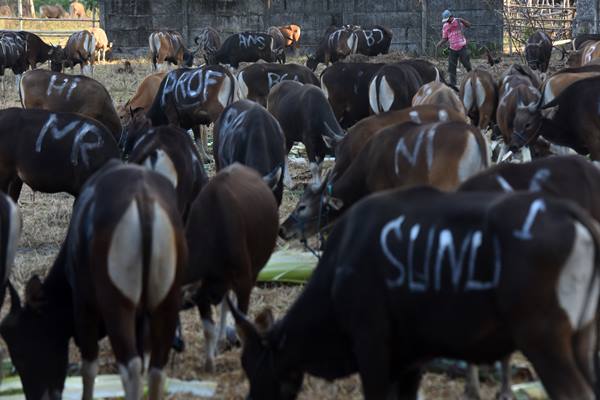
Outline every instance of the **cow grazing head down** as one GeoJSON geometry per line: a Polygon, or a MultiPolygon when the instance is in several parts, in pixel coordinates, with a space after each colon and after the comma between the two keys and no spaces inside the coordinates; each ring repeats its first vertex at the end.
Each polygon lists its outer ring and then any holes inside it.
{"type": "Polygon", "coordinates": [[[57,400],[61,398],[63,387],[67,372],[69,334],[65,333],[72,329],[70,322],[64,315],[70,316],[71,310],[50,311],[52,307],[47,307],[47,300],[44,295],[40,279],[35,275],[26,284],[25,304],[22,305],[17,291],[9,284],[11,303],[10,311],[0,325],[0,333],[8,345],[11,357],[22,381],[25,394],[27,399],[48,399],[57,400]],[[44,331],[44,335],[39,335],[40,331],[44,331]]]}
{"type": "Polygon", "coordinates": [[[62,72],[63,64],[65,58],[65,53],[63,48],[59,45],[60,46],[52,46],[48,53],[50,57],[50,66],[52,71],[57,72],[62,72]]]}
{"type": "Polygon", "coordinates": [[[536,137],[542,122],[542,115],[540,111],[541,102],[541,98],[526,103],[523,99],[518,99],[513,122],[513,131],[509,145],[514,150],[531,143],[536,137]]]}
{"type": "Polygon", "coordinates": [[[134,109],[129,108],[130,119],[128,123],[124,128],[119,143],[119,147],[125,156],[129,155],[143,134],[145,132],[152,127],[151,120],[146,115],[142,107],[134,109]]]}

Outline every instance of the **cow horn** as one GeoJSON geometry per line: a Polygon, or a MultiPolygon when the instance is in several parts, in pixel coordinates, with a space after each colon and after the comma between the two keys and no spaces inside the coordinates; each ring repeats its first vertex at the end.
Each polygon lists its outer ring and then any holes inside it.
{"type": "Polygon", "coordinates": [[[10,312],[9,310],[9,315],[13,315],[18,314],[21,310],[22,309],[21,302],[19,295],[17,291],[14,287],[10,281],[8,281],[8,287],[10,295],[11,303],[10,312]]]}
{"type": "Polygon", "coordinates": [[[326,128],[328,132],[328,136],[336,142],[334,143],[338,143],[345,137],[344,135],[340,135],[333,130],[326,121],[325,123],[324,121],[325,128],[326,128]]]}

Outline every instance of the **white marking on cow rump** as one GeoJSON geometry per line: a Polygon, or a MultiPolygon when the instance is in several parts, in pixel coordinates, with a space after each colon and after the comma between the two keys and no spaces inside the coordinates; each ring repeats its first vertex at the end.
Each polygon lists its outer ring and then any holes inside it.
{"type": "Polygon", "coordinates": [[[4,196],[5,200],[9,206],[8,217],[8,221],[5,221],[9,224],[8,233],[8,239],[6,245],[6,257],[4,267],[4,274],[2,283],[6,281],[14,264],[15,257],[17,250],[19,240],[21,235],[22,221],[21,215],[18,207],[10,197],[4,196]]]}
{"type": "Polygon", "coordinates": [[[172,160],[166,152],[161,149],[155,151],[156,157],[155,161],[153,162],[151,157],[146,158],[143,165],[149,169],[153,170],[161,174],[167,178],[171,182],[175,188],[177,188],[178,182],[178,176],[177,171],[174,164],[172,160]]]}
{"type": "Polygon", "coordinates": [[[243,77],[244,71],[240,71],[237,77],[237,78],[239,94],[239,98],[242,99],[246,99],[248,96],[249,91],[248,87],[245,82],[243,77]]]}
{"type": "Polygon", "coordinates": [[[150,267],[147,292],[148,301],[148,305],[151,310],[157,307],[165,298],[171,289],[175,279],[177,264],[177,250],[175,232],[171,220],[169,216],[159,203],[154,202],[154,215],[152,229],[152,245],[150,267]]]}
{"type": "Polygon", "coordinates": [[[464,90],[463,97],[462,101],[464,106],[467,111],[470,110],[473,104],[473,92],[472,87],[471,78],[468,78],[465,83],[464,86],[464,90]]]}
{"type": "Polygon", "coordinates": [[[557,283],[556,292],[560,306],[566,313],[572,328],[576,331],[591,322],[596,314],[597,300],[600,290],[600,276],[594,276],[595,260],[595,244],[591,233],[580,222],[574,221],[574,238],[570,254],[564,264],[557,283]]]}
{"type": "Polygon", "coordinates": [[[496,178],[497,181],[500,186],[504,192],[514,192],[514,189],[506,179],[500,175],[497,175],[496,178]]]}
{"type": "Polygon", "coordinates": [[[436,130],[439,125],[440,124],[436,123],[428,130],[427,135],[428,140],[426,149],[427,163],[428,167],[428,171],[430,171],[433,163],[434,149],[434,142],[436,131],[436,130]]]}
{"type": "Polygon", "coordinates": [[[107,262],[108,266],[108,274],[111,281],[124,297],[130,300],[133,304],[137,305],[141,299],[142,289],[142,235],[137,203],[133,199],[130,205],[121,217],[113,232],[109,248],[108,258],[107,262]]]}
{"type": "Polygon", "coordinates": [[[475,87],[476,101],[479,108],[481,108],[485,102],[486,100],[486,92],[482,82],[479,78],[476,78],[475,87]]]}
{"type": "Polygon", "coordinates": [[[459,182],[462,183],[470,177],[485,168],[485,160],[481,153],[478,143],[473,134],[469,131],[467,131],[467,139],[464,152],[459,162],[457,174],[459,182]]]}
{"type": "Polygon", "coordinates": [[[21,79],[19,86],[19,90],[21,102],[22,107],[25,108],[26,102],[26,92],[23,86],[23,79],[21,79]]]}
{"type": "Polygon", "coordinates": [[[421,124],[422,123],[418,112],[414,110],[409,112],[409,116],[412,122],[419,124],[421,124]]]}
{"type": "Polygon", "coordinates": [[[81,34],[83,34],[83,49],[88,50],[89,48],[89,42],[90,38],[89,35],[85,35],[82,31],[81,34]]]}
{"type": "Polygon", "coordinates": [[[218,100],[221,105],[225,108],[233,101],[236,99],[231,99],[231,90],[232,90],[231,86],[233,83],[234,87],[233,90],[236,90],[235,86],[235,82],[232,82],[229,76],[225,76],[222,81],[221,87],[218,92],[218,100]]]}
{"type": "Polygon", "coordinates": [[[348,38],[347,41],[347,45],[350,51],[350,54],[355,54],[357,51],[357,46],[358,38],[356,34],[355,33],[351,33],[348,38]]]}
{"type": "Polygon", "coordinates": [[[376,78],[373,78],[369,86],[369,103],[370,107],[373,112],[373,113],[378,114],[379,112],[378,100],[377,96],[376,87],[376,78]]]}
{"type": "Polygon", "coordinates": [[[142,362],[141,357],[137,356],[130,360],[127,366],[118,363],[118,369],[121,377],[126,399],[141,399],[143,395],[142,380],[142,362]]]}
{"type": "Polygon", "coordinates": [[[395,98],[393,89],[389,85],[385,76],[381,78],[380,84],[379,97],[379,102],[383,111],[388,111],[390,110],[395,98]]]}

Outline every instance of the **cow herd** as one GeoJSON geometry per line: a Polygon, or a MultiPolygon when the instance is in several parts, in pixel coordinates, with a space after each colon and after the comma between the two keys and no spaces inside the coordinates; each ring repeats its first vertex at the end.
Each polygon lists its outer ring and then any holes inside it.
{"type": "Polygon", "coordinates": [[[387,27],[329,27],[314,55],[308,56],[307,65],[286,64],[286,53],[299,45],[301,27],[289,25],[262,32],[241,32],[222,40],[214,28],[206,28],[194,39],[197,49],[190,49],[179,32],[153,32],[148,39],[153,70],[176,64],[178,69],[154,72],[142,81],[132,99],[117,107],[105,87],[90,76],[63,74],[61,69],[79,64],[88,73],[97,52],[97,33],[82,31],[72,36],[64,49],[48,45],[29,32],[1,32],[0,46],[2,66],[22,75],[18,88],[22,108],[0,109],[0,202],[0,297],[8,290],[12,305],[0,328],[28,399],[60,399],[65,383],[71,337],[81,352],[82,398],[91,400],[99,363],[98,340],[108,335],[127,399],[143,398],[143,377],[147,376],[149,399],[162,399],[170,348],[174,344],[182,301],[198,308],[205,338],[204,367],[214,373],[217,353],[227,335],[227,312],[232,312],[243,347],[241,359],[253,399],[289,399],[298,396],[305,373],[331,380],[359,372],[365,399],[417,399],[424,365],[435,357],[462,359],[472,364],[466,392],[479,398],[476,365],[503,360],[502,400],[511,398],[509,356],[518,349],[529,359],[552,399],[592,399],[600,394],[598,311],[600,284],[599,166],[580,155],[546,157],[553,150],[567,148],[596,160],[600,159],[600,82],[595,55],[597,36],[576,41],[567,68],[547,77],[553,44],[544,32],[536,33],[525,47],[527,65],[513,64],[496,79],[488,68],[479,67],[466,75],[459,89],[446,85],[442,71],[425,59],[407,59],[389,64],[336,62],[353,53],[387,54],[393,35],[387,27]],[[58,255],[44,280],[34,275],[26,284],[24,301],[9,281],[22,223],[17,203],[23,183],[40,192],[66,192],[76,197],[68,230],[58,255]],[[249,321],[250,297],[259,273],[275,249],[277,239],[307,241],[316,234],[321,242],[321,258],[307,286],[279,322],[268,309],[249,321]],[[280,225],[279,210],[286,187],[294,186],[287,154],[298,141],[305,146],[311,178],[292,213],[280,225]],[[525,148],[533,161],[491,165],[525,148]],[[204,164],[214,160],[217,173],[209,179],[204,164]],[[207,64],[194,68],[194,58],[201,51],[207,64]],[[215,324],[212,307],[221,305],[221,322],[215,324]],[[334,167],[323,171],[326,156],[335,155],[334,167]],[[318,77],[313,71],[319,63],[331,63],[318,77]],[[206,128],[212,124],[212,146],[210,156],[206,128]],[[35,67],[49,61],[52,71],[35,67]]]}

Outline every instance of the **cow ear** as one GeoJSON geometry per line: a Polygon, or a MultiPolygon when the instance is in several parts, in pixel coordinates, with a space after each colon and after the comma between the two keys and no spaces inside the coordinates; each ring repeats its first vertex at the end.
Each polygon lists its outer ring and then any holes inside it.
{"type": "Polygon", "coordinates": [[[274,317],[271,308],[265,308],[255,319],[255,325],[259,334],[263,335],[273,326],[274,322],[274,317]]]}
{"type": "Polygon", "coordinates": [[[35,275],[27,282],[25,289],[25,305],[35,310],[39,310],[44,303],[44,299],[43,286],[39,276],[35,275]]]}

